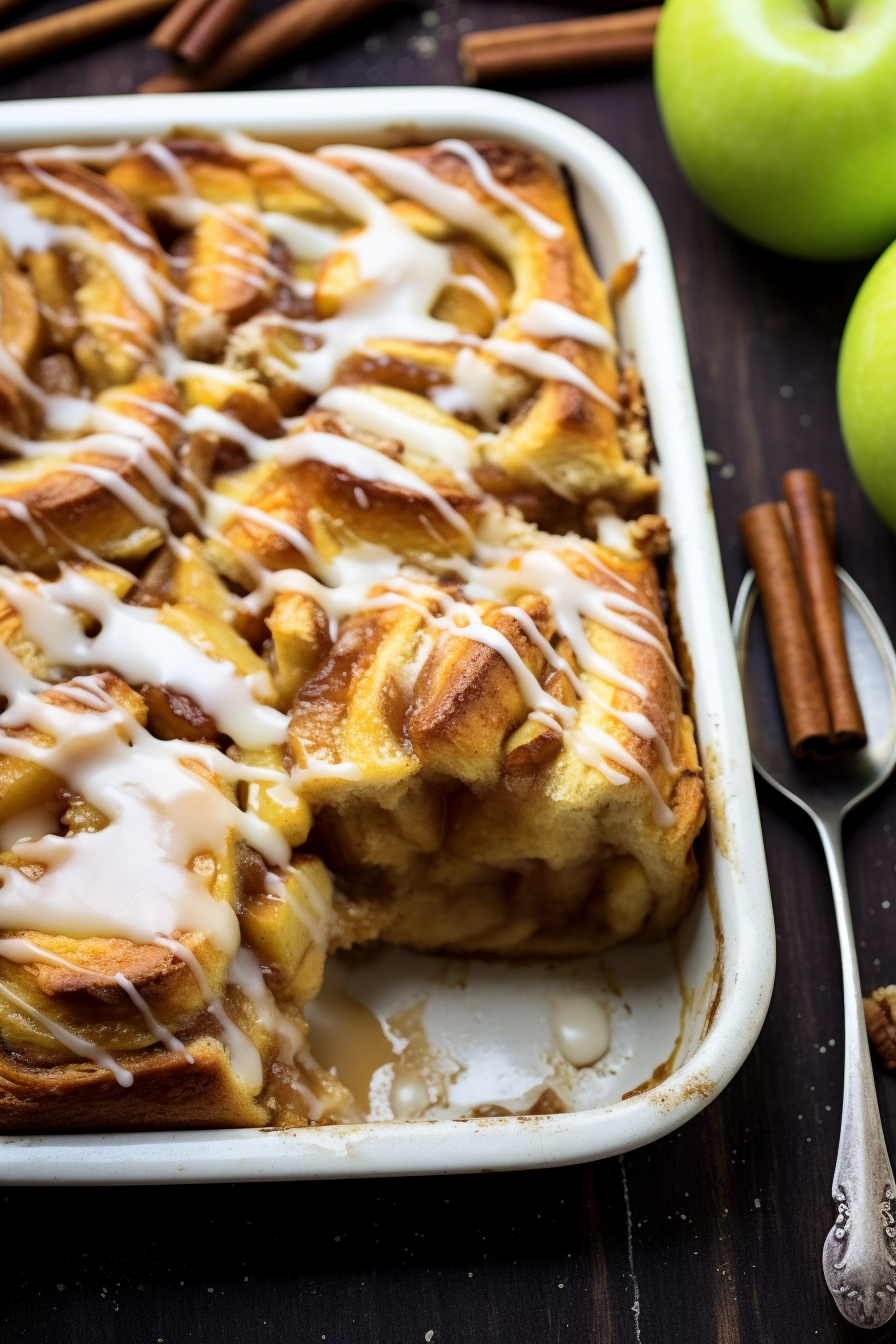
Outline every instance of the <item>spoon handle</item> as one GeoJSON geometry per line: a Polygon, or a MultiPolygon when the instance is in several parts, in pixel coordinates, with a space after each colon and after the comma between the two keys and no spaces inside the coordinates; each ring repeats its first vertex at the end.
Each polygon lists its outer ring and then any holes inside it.
{"type": "Polygon", "coordinates": [[[844,1091],[840,1138],[832,1192],[838,1216],[823,1245],[823,1267],[827,1284],[843,1316],[854,1325],[870,1329],[882,1325],[896,1313],[896,1222],[891,1207],[896,1196],[896,1188],[881,1126],[862,1005],[858,964],[845,873],[840,818],[816,819],[830,872],[842,961],[845,1018],[844,1091]]]}

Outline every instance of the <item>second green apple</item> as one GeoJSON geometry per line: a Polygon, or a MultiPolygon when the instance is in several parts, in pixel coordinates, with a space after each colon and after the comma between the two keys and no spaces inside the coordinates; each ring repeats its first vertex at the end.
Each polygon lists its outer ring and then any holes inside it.
{"type": "Polygon", "coordinates": [[[896,532],[896,247],[895,243],[881,257],[864,281],[849,316],[841,345],[838,369],[838,404],[842,431],[852,465],[870,501],[892,529],[896,532]]]}

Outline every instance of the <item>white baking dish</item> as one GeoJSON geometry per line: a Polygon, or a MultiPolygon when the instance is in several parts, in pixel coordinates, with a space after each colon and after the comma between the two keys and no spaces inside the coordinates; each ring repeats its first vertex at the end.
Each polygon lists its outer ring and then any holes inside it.
{"type": "Polygon", "coordinates": [[[450,88],[400,88],[11,102],[0,107],[0,150],[60,142],[86,143],[166,133],[174,127],[233,128],[309,148],[333,140],[393,145],[447,136],[500,138],[535,148],[569,171],[579,210],[602,274],[641,252],[640,276],[620,307],[621,340],[635,355],[645,383],[662,475],[662,507],[673,527],[676,606],[693,670],[693,696],[700,749],[706,772],[711,818],[701,856],[703,879],[695,910],[669,945],[621,948],[595,961],[537,969],[482,964],[465,976],[435,975],[434,960],[397,952],[353,972],[352,992],[384,1017],[421,994],[428,998],[426,1028],[462,1066],[442,1119],[285,1131],[236,1131],[16,1137],[0,1139],[0,1180],[17,1183],[117,1183],[318,1178],[506,1169],[582,1162],[633,1149],[678,1128],[706,1105],[732,1078],[757,1038],[770,998],[774,967],[774,929],[749,750],[703,453],[672,266],[662,221],[642,181],[613,149],[578,123],[532,102],[488,92],[450,88]],[[484,1086],[493,1102],[531,1094],[546,1047],[544,1025],[550,992],[584,985],[612,1003],[615,1040],[606,1061],[585,1077],[566,1081],[583,1110],[555,1115],[458,1120],[484,1086]],[[622,1101],[622,1093],[649,1078],[671,1055],[672,1072],[655,1087],[622,1101]]]}

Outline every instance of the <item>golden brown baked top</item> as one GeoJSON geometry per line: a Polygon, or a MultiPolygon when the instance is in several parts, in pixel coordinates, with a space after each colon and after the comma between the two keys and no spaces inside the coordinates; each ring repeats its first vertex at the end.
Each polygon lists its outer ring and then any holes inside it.
{"type": "Polygon", "coordinates": [[[350,1096],[308,1055],[302,1005],[317,993],[327,949],[379,937],[428,949],[569,953],[669,931],[689,904],[697,875],[691,847],[704,817],[699,765],[672,655],[654,559],[669,543],[646,462],[652,447],[637,373],[621,364],[607,292],[590,264],[560,179],[536,154],[506,145],[452,141],[394,152],[340,145],[305,154],[235,134],[91,150],[55,149],[0,156],[0,554],[0,1054],[0,1127],[30,1129],[315,1122],[352,1115],[350,1096]]]}

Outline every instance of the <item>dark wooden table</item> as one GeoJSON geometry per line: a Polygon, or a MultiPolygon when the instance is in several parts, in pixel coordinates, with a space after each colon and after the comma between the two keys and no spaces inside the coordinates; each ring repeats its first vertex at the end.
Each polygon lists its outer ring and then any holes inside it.
{"type": "MultiPolygon", "coordinates": [[[[763,795],[763,818],[778,932],[778,975],[771,1009],[758,1045],[729,1089],[687,1128],[627,1157],[558,1171],[466,1177],[313,1184],[92,1190],[12,1190],[4,1195],[0,1320],[5,1340],[184,1344],[311,1344],[539,1344],[543,1341],[663,1344],[801,1344],[858,1338],[833,1308],[823,1281],[819,1251],[832,1218],[830,1187],[839,1126],[842,1060],[842,1001],[834,924],[820,849],[807,827],[763,795]]],[[[690,194],[665,146],[647,73],[525,90],[605,136],[634,164],[659,202],[672,241],[706,446],[720,457],[710,474],[731,597],[744,569],[735,527],[740,509],[773,493],[782,470],[793,465],[816,467],[840,495],[842,558],[896,634],[896,542],[874,515],[850,475],[838,432],[834,386],[839,333],[866,266],[815,266],[773,257],[733,237],[690,194]]],[[[457,31],[582,13],[562,6],[434,0],[427,8],[402,6],[287,65],[264,82],[269,87],[455,83],[457,31]]],[[[848,839],[848,862],[865,988],[896,979],[896,793],[890,787],[856,821],[848,839]]],[[[6,98],[129,92],[161,64],[137,35],[5,82],[6,98]]],[[[879,1077],[884,1124],[896,1154],[896,1078],[879,1077]]],[[[877,1336],[896,1341],[896,1321],[877,1336]]],[[[33,15],[62,7],[48,0],[33,15]]]]}

